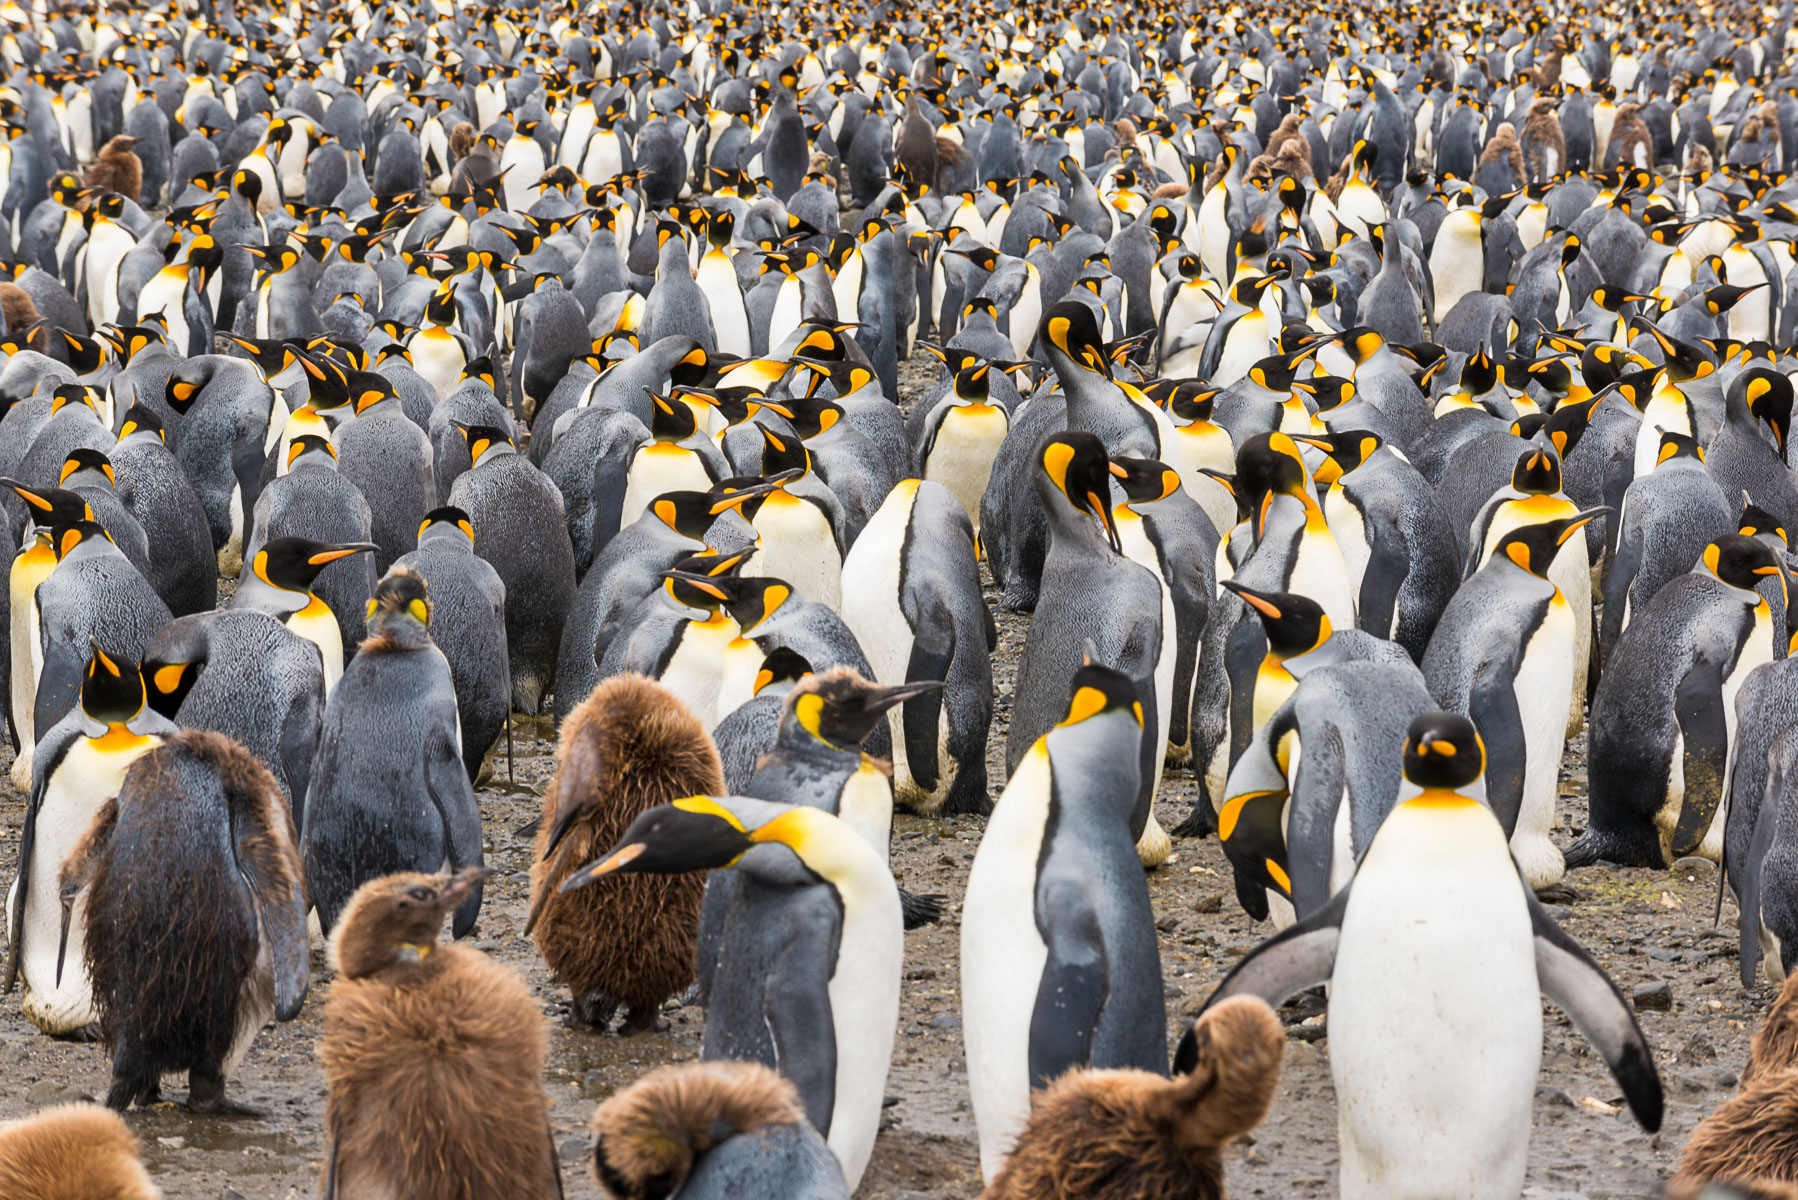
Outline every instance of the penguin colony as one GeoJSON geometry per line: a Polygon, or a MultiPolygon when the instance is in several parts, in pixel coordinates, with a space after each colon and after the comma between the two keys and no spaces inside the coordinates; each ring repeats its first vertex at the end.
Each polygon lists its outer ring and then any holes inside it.
{"type": "MultiPolygon", "coordinates": [[[[706,1013],[701,1062],[654,1071],[593,1114],[592,1178],[615,1197],[849,1196],[873,1155],[894,1041],[906,929],[941,917],[943,898],[900,890],[888,864],[894,809],[986,818],[960,915],[962,1026],[988,1197],[1222,1197],[1226,1145],[1271,1119],[1284,1039],[1272,1007],[1326,983],[1343,1197],[1504,1200],[1523,1189],[1545,996],[1575,1021],[1647,1131],[1663,1116],[1656,1057],[1617,987],[1539,903],[1581,867],[1716,860],[1737,902],[1743,982],[1787,980],[1798,955],[1798,683],[1791,598],[1798,494],[1788,447],[1798,366],[1798,68],[1790,11],[1725,2],[1696,26],[1612,3],[1519,7],[1497,22],[1463,7],[1091,8],[691,5],[19,5],[0,5],[0,543],[9,548],[4,705],[24,828],[7,902],[5,988],[44,1035],[98,1040],[111,1062],[110,1110],[150,1104],[183,1072],[193,1113],[254,1115],[226,1086],[259,1031],[301,1013],[324,944],[325,1196],[559,1197],[540,1004],[513,972],[459,941],[480,921],[486,836],[475,788],[508,763],[515,715],[555,720],[558,768],[535,827],[528,935],[588,1029],[642,1031],[690,984],[706,1013]],[[1218,837],[1244,910],[1270,927],[1169,1052],[1158,939],[1145,881],[1183,837],[1218,837]],[[983,582],[1028,619],[999,780],[988,779],[997,635],[983,582]],[[1552,838],[1562,751],[1587,733],[1588,816],[1578,837],[1552,838]],[[1197,779],[1191,812],[1164,811],[1169,771],[1197,779]],[[933,383],[901,405],[900,363],[926,364],[933,383]]],[[[1789,981],[1756,1044],[1750,1079],[1693,1137],[1674,1188],[1798,1189],[1789,981]]],[[[88,1105],[0,1128],[0,1192],[157,1196],[117,1115],[88,1105]]]]}

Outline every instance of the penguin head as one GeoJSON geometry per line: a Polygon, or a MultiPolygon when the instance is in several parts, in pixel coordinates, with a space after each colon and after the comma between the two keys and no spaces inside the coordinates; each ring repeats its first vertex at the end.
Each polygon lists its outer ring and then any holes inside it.
{"type": "Polygon", "coordinates": [[[1297,445],[1289,435],[1279,432],[1255,435],[1244,442],[1237,452],[1235,479],[1238,497],[1257,517],[1258,525],[1264,522],[1273,498],[1277,495],[1287,495],[1300,500],[1308,512],[1317,506],[1311,490],[1311,478],[1297,445]]]}
{"type": "Polygon", "coordinates": [[[1330,375],[1318,375],[1308,379],[1296,380],[1292,383],[1293,390],[1302,392],[1312,397],[1319,414],[1330,412],[1353,399],[1355,392],[1353,381],[1345,377],[1330,375]]]}
{"type": "Polygon", "coordinates": [[[1384,443],[1378,435],[1368,430],[1345,430],[1323,435],[1294,435],[1295,441],[1323,450],[1327,457],[1314,474],[1315,481],[1322,485],[1332,484],[1367,461],[1384,443]]]}
{"type": "Polygon", "coordinates": [[[1708,574],[1730,586],[1753,595],[1764,578],[1773,577],[1780,579],[1782,592],[1785,588],[1784,571],[1774,550],[1758,538],[1735,533],[1721,536],[1705,548],[1695,569],[1708,574]]]}
{"type": "Polygon", "coordinates": [[[1744,492],[1744,507],[1737,521],[1737,532],[1744,536],[1761,538],[1774,537],[1783,545],[1789,545],[1787,531],[1773,514],[1749,501],[1744,492]]]}
{"type": "Polygon", "coordinates": [[[265,584],[284,591],[307,593],[319,573],[331,563],[354,554],[374,551],[378,548],[371,543],[324,543],[301,537],[284,536],[270,540],[251,560],[251,572],[265,584]]]}
{"type": "Polygon", "coordinates": [[[1656,459],[1656,466],[1675,460],[1696,461],[1702,463],[1705,456],[1703,448],[1693,437],[1672,431],[1662,431],[1656,459]]]}
{"type": "Polygon", "coordinates": [[[1221,584],[1242,599],[1257,615],[1267,636],[1270,657],[1280,661],[1308,653],[1323,645],[1333,633],[1333,628],[1322,608],[1314,599],[1296,593],[1263,591],[1249,588],[1230,579],[1221,584]]]}
{"type": "Polygon", "coordinates": [[[565,894],[611,873],[679,873],[696,870],[719,869],[731,866],[757,844],[745,822],[729,804],[709,796],[693,796],[641,812],[611,851],[568,876],[559,888],[565,894]]]}
{"type": "Polygon", "coordinates": [[[1164,463],[1155,460],[1140,458],[1119,457],[1110,459],[1109,470],[1119,481],[1129,503],[1150,503],[1164,499],[1182,490],[1182,482],[1178,471],[1164,463]]]}
{"type": "Polygon", "coordinates": [[[1495,547],[1492,557],[1494,563],[1501,558],[1534,575],[1545,578],[1560,550],[1584,525],[1611,512],[1610,508],[1601,507],[1577,513],[1573,516],[1520,527],[1506,534],[1495,547]]]}
{"type": "MultiPolygon", "coordinates": [[[[295,365],[297,361],[293,345],[281,339],[253,339],[232,334],[227,336],[229,340],[247,352],[250,358],[262,372],[265,378],[274,378],[295,365]]],[[[183,403],[190,405],[199,388],[190,384],[191,391],[180,397],[183,403]]],[[[172,384],[169,390],[170,397],[175,396],[172,384]]]]}
{"type": "Polygon", "coordinates": [[[809,441],[838,426],[846,415],[842,406],[822,397],[806,395],[791,397],[785,403],[792,425],[803,441],[809,441]]]}
{"type": "Polygon", "coordinates": [[[762,473],[766,477],[797,470],[800,476],[811,473],[811,456],[801,439],[762,427],[763,444],[762,473]]]}
{"type": "Polygon", "coordinates": [[[989,384],[989,373],[991,364],[983,360],[977,360],[955,372],[952,385],[953,394],[957,401],[970,405],[985,405],[990,397],[989,384]]]}
{"type": "Polygon", "coordinates": [[[728,579],[716,577],[707,570],[722,561],[730,563],[722,573],[727,576],[729,571],[740,565],[745,555],[723,560],[714,560],[699,556],[690,556],[677,563],[676,567],[663,573],[663,588],[668,597],[678,604],[710,614],[722,614],[733,593],[727,589],[728,579]]]}
{"type": "Polygon", "coordinates": [[[1098,661],[1096,649],[1089,640],[1083,651],[1083,661],[1070,680],[1068,708],[1058,727],[1072,726],[1109,712],[1117,711],[1129,714],[1139,727],[1143,725],[1145,717],[1136,686],[1129,676],[1098,661]]]}
{"type": "Polygon", "coordinates": [[[463,366],[460,376],[461,382],[478,382],[483,384],[490,390],[494,389],[497,378],[491,359],[487,356],[483,355],[468,360],[463,366]]]}
{"type": "Polygon", "coordinates": [[[247,246],[243,247],[258,263],[261,269],[270,275],[278,275],[290,270],[299,263],[299,251],[291,246],[283,244],[272,246],[247,246]]]}
{"type": "Polygon", "coordinates": [[[51,407],[52,416],[73,405],[85,408],[97,416],[98,411],[96,407],[99,393],[96,389],[80,384],[64,384],[55,388],[52,394],[51,407]]]}
{"type": "Polygon", "coordinates": [[[1557,455],[1545,448],[1535,447],[1522,453],[1515,462],[1511,478],[1512,487],[1524,495],[1553,495],[1561,491],[1562,481],[1561,463],[1557,455]]]}
{"type": "Polygon", "coordinates": [[[1676,384],[1706,377],[1714,373],[1717,367],[1703,347],[1670,336],[1645,317],[1638,316],[1631,323],[1637,333],[1647,332],[1661,348],[1664,358],[1662,366],[1669,378],[1676,384]]]}
{"type": "Polygon", "coordinates": [[[1764,366],[1754,366],[1740,373],[1732,383],[1728,393],[1731,406],[1742,404],[1753,418],[1767,425],[1774,437],[1779,457],[1783,461],[1785,457],[1794,401],[1794,388],[1789,378],[1781,372],[1764,366]]]}
{"type": "Polygon", "coordinates": [[[84,672],[80,703],[85,715],[102,726],[127,725],[144,709],[146,692],[139,663],[125,657],[108,654],[97,640],[90,640],[90,655],[84,672]]]}
{"type": "Polygon", "coordinates": [[[706,492],[690,491],[671,491],[657,496],[648,506],[648,512],[669,528],[692,540],[703,542],[717,515],[713,496],[706,492]]]}
{"type": "Polygon", "coordinates": [[[358,371],[351,373],[347,382],[355,413],[359,416],[374,406],[397,395],[390,382],[383,376],[372,372],[358,371]]]}
{"type": "Polygon", "coordinates": [[[1357,367],[1363,366],[1386,348],[1385,340],[1378,332],[1369,327],[1354,327],[1335,335],[1334,339],[1357,367]]]}
{"type": "Polygon", "coordinates": [[[0,486],[7,486],[25,502],[31,523],[39,529],[60,529],[85,521],[92,521],[95,515],[86,500],[77,493],[60,488],[31,488],[13,479],[0,479],[0,486]]]}
{"type": "Polygon", "coordinates": [[[754,682],[752,693],[758,696],[768,689],[785,686],[789,687],[814,674],[814,668],[807,659],[791,648],[783,646],[773,651],[766,656],[754,682]]]}
{"type": "Polygon", "coordinates": [[[290,472],[297,465],[327,466],[334,469],[337,461],[337,453],[329,438],[317,435],[307,434],[292,438],[290,442],[285,466],[290,472]]]}
{"type": "Polygon", "coordinates": [[[1257,360],[1249,369],[1248,376],[1258,386],[1277,393],[1289,393],[1292,389],[1294,379],[1300,359],[1285,355],[1274,355],[1257,360]]]}
{"type": "Polygon", "coordinates": [[[794,595],[791,585],[782,580],[764,576],[746,578],[729,575],[713,578],[712,582],[724,592],[724,608],[740,628],[742,637],[753,639],[762,626],[774,618],[794,595]]]}
{"type": "Polygon", "coordinates": [[[652,401],[651,430],[654,441],[661,443],[677,443],[693,436],[697,429],[697,420],[692,408],[684,401],[671,396],[661,396],[645,386],[644,391],[652,401]]]}
{"type": "Polygon", "coordinates": [[[1499,385],[1499,377],[1496,363],[1483,343],[1464,363],[1459,380],[1459,390],[1468,396],[1475,397],[1484,396],[1499,385]]]}
{"type": "Polygon", "coordinates": [[[411,621],[422,627],[429,625],[432,609],[425,581],[417,572],[407,567],[395,565],[376,585],[374,593],[368,603],[366,617],[371,634],[379,634],[383,628],[396,621],[411,621]]]}
{"type": "Polygon", "coordinates": [[[804,472],[798,469],[789,469],[765,478],[747,477],[734,477],[719,481],[707,493],[710,515],[715,518],[732,509],[736,509],[747,519],[752,519],[766,497],[783,488],[785,484],[803,476],[804,472]]]}
{"type": "Polygon", "coordinates": [[[942,681],[917,681],[886,688],[863,678],[853,667],[838,666],[800,681],[788,697],[783,723],[789,719],[815,738],[835,748],[857,748],[869,736],[888,710],[912,699],[941,690],[942,681]]]}
{"type": "Polygon", "coordinates": [[[1109,458],[1101,441],[1090,433],[1070,431],[1054,436],[1044,444],[1039,457],[1041,469],[1048,482],[1072,508],[1076,516],[1084,514],[1099,524],[1114,552],[1122,553],[1120,538],[1111,509],[1109,458]]]}
{"type": "Polygon", "coordinates": [[[1112,378],[1111,363],[1102,341],[1096,317],[1092,309],[1077,301],[1061,301],[1050,307],[1040,325],[1039,336],[1058,371],[1065,369],[1095,373],[1112,378]]]}
{"type": "Polygon", "coordinates": [[[52,544],[59,562],[64,561],[85,547],[101,547],[113,545],[111,535],[98,523],[90,519],[84,519],[54,529],[52,533],[52,544]]]}
{"type": "Polygon", "coordinates": [[[454,873],[432,875],[405,873],[382,876],[360,887],[349,901],[329,942],[329,958],[339,974],[348,979],[362,978],[401,964],[416,964],[434,951],[446,916],[477,894],[490,871],[483,867],[465,867],[454,873]]]}
{"type": "Polygon", "coordinates": [[[1221,391],[1202,381],[1181,381],[1171,389],[1167,399],[1167,410],[1183,424],[1211,421],[1215,400],[1221,391]]]}
{"type": "Polygon", "coordinates": [[[429,540],[448,539],[457,541],[473,549],[474,531],[470,517],[466,511],[457,506],[441,506],[427,513],[418,530],[417,541],[421,547],[429,540]]]}
{"type": "Polygon", "coordinates": [[[515,453],[515,446],[508,431],[488,426],[477,425],[472,426],[454,422],[455,427],[463,436],[469,448],[472,465],[477,467],[490,457],[515,453]]]}
{"type": "Polygon", "coordinates": [[[166,443],[166,432],[160,420],[152,410],[140,403],[133,403],[125,414],[118,435],[121,442],[135,434],[152,434],[160,441],[166,443]]]}
{"type": "Polygon", "coordinates": [[[60,483],[65,487],[102,486],[111,491],[116,483],[116,476],[110,460],[102,451],[88,447],[78,447],[66,456],[60,472],[60,483]]]}
{"type": "Polygon", "coordinates": [[[1407,781],[1422,789],[1456,791],[1468,787],[1481,777],[1485,768],[1485,747],[1472,722],[1463,715],[1446,712],[1420,714],[1410,725],[1402,750],[1402,772],[1407,781]]]}

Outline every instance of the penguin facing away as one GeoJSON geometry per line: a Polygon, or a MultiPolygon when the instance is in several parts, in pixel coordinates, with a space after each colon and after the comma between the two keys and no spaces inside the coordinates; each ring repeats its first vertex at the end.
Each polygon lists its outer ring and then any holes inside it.
{"type": "Polygon", "coordinates": [[[163,1194],[142,1166],[137,1138],[119,1115],[91,1103],[48,1106],[23,1119],[0,1126],[0,1193],[17,1200],[59,1200],[71,1196],[103,1196],[111,1200],[162,1200],[163,1194]]]}

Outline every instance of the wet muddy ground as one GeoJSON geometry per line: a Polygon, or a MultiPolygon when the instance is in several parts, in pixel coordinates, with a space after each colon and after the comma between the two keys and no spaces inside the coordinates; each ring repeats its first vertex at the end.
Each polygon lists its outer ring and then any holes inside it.
{"type": "MultiPolygon", "coordinates": [[[[1578,895],[1552,910],[1628,993],[1642,984],[1666,983],[1671,1008],[1640,1014],[1669,1093],[1665,1127],[1652,1138],[1633,1124],[1606,1069],[1558,1011],[1550,1009],[1526,1196],[1546,1200],[1656,1196],[1694,1124],[1732,1091],[1752,1033],[1774,993],[1766,984],[1746,991],[1739,985],[1731,904],[1713,929],[1714,867],[1701,862],[1673,872],[1586,869],[1569,878],[1578,895]]],[[[888,1119],[859,1196],[895,1200],[968,1200],[981,1190],[958,1014],[958,909],[982,822],[899,817],[892,857],[896,876],[913,891],[944,893],[951,901],[942,924],[907,934],[901,1024],[888,1085],[888,1119]]],[[[523,973],[541,1002],[552,1032],[547,1084],[569,1198],[600,1195],[587,1173],[586,1122],[596,1102],[656,1066],[696,1057],[704,1013],[694,1008],[667,1012],[667,1031],[624,1038],[569,1029],[566,1001],[521,933],[528,904],[529,842],[513,832],[537,814],[538,797],[553,768],[552,731],[545,723],[518,728],[515,779],[481,789],[488,864],[495,869],[473,944],[523,973]]],[[[230,1085],[235,1099],[267,1110],[266,1120],[198,1119],[173,1106],[130,1114],[153,1175],[172,1200],[284,1200],[316,1194],[322,1149],[323,1082],[315,1058],[328,982],[322,947],[314,945],[314,988],[299,1020],[264,1031],[230,1085]]],[[[1239,911],[1216,840],[1178,842],[1176,857],[1148,878],[1161,938],[1170,1048],[1230,965],[1266,934],[1239,911]]],[[[1280,1092],[1269,1120],[1228,1155],[1229,1188],[1237,1196],[1322,1197],[1335,1194],[1336,1134],[1326,1027],[1289,1009],[1290,1035],[1280,1092]]],[[[21,1116],[47,1104],[103,1096],[110,1071],[101,1047],[51,1041],[23,1020],[15,997],[0,997],[0,1120],[21,1116]]],[[[1028,618],[999,611],[1001,642],[995,665],[999,702],[990,744],[991,778],[1001,781],[1009,697],[1028,618]]],[[[1560,842],[1570,842],[1585,818],[1583,740],[1571,747],[1563,772],[1560,842]]],[[[0,879],[14,874],[25,799],[0,777],[0,879]]],[[[1190,772],[1170,769],[1160,802],[1164,827],[1185,816],[1196,793],[1190,772]]],[[[169,1079],[168,1093],[179,1098],[185,1081],[169,1079]]]]}

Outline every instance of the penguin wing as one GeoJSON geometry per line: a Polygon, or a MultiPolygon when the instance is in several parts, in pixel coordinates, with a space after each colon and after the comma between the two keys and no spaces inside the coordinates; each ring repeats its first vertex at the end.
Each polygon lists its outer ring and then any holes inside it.
{"type": "MultiPolygon", "coordinates": [[[[905,702],[900,713],[908,766],[916,783],[927,792],[934,791],[938,783],[939,750],[943,689],[935,689],[905,702]]],[[[922,613],[915,629],[911,653],[904,682],[947,681],[956,650],[955,628],[950,614],[933,604],[922,613]]]]}
{"type": "Polygon", "coordinates": [[[63,723],[53,728],[36,745],[32,759],[33,785],[22,828],[15,890],[16,900],[12,905],[4,980],[0,990],[9,994],[15,987],[20,967],[25,914],[31,881],[31,868],[35,850],[36,823],[51,777],[80,733],[74,723],[63,723]]]}
{"type": "MultiPolygon", "coordinates": [[[[1224,658],[1225,669],[1229,680],[1229,764],[1233,765],[1247,746],[1253,733],[1253,700],[1258,671],[1267,649],[1265,633],[1258,620],[1248,619],[1246,606],[1236,600],[1236,622],[1227,637],[1224,658]]],[[[1226,621],[1231,618],[1227,608],[1224,613],[1226,621]]]]}
{"type": "Polygon", "coordinates": [[[1702,656],[1684,674],[1674,693],[1674,711],[1683,739],[1684,794],[1672,842],[1672,853],[1675,858],[1693,853],[1708,832],[1721,798],[1727,764],[1729,735],[1726,708],[1722,698],[1724,663],[1702,656]]]}
{"type": "MultiPolygon", "coordinates": [[[[1762,921],[1762,883],[1766,856],[1772,845],[1778,824],[1779,797],[1783,790],[1783,768],[1777,767],[1769,779],[1765,794],[1756,798],[1759,805],[1749,849],[1744,862],[1731,861],[1725,852],[1723,870],[1735,883],[1739,901],[1739,955],[1741,979],[1745,988],[1752,988],[1755,983],[1761,956],[1759,933],[1762,921]]],[[[1724,874],[1720,872],[1718,904],[1720,909],[1724,874]]]]}
{"type": "Polygon", "coordinates": [[[1659,1130],[1663,1108],[1662,1088],[1649,1046],[1627,1001],[1604,970],[1552,920],[1527,886],[1518,884],[1529,908],[1533,927],[1537,971],[1543,995],[1562,1009],[1605,1059],[1638,1122],[1651,1134],[1659,1130]]]}
{"type": "MultiPolygon", "coordinates": [[[[1340,731],[1332,725],[1320,736],[1303,740],[1286,837],[1287,875],[1291,882],[1288,891],[1296,913],[1303,915],[1321,907],[1328,897],[1335,846],[1337,816],[1346,795],[1345,751],[1340,731]]],[[[1278,804],[1269,804],[1276,830],[1280,815],[1278,804]]],[[[1282,734],[1277,730],[1271,732],[1276,745],[1282,734]]]]}
{"type": "MultiPolygon", "coordinates": [[[[484,865],[479,810],[460,755],[451,738],[439,731],[430,737],[426,750],[426,787],[443,823],[446,857],[451,870],[484,865]]],[[[483,885],[476,882],[465,902],[455,911],[452,931],[454,938],[461,938],[471,930],[480,910],[483,885]]]]}
{"type": "Polygon", "coordinates": [[[1474,671],[1471,681],[1467,715],[1473,721],[1486,747],[1487,769],[1485,775],[1487,799],[1508,839],[1514,830],[1521,809],[1527,753],[1527,740],[1515,689],[1516,663],[1511,655],[1503,659],[1485,658],[1474,671]]]}
{"type": "Polygon", "coordinates": [[[1091,878],[1068,876],[1039,881],[1036,903],[1039,925],[1047,940],[1047,955],[1031,1015],[1028,1041],[1030,1081],[1033,1090],[1047,1085],[1073,1067],[1088,1065],[1093,1037],[1109,991],[1109,971],[1103,936],[1091,898],[1091,878]]]}
{"type": "Polygon", "coordinates": [[[75,707],[79,697],[86,663],[85,646],[78,652],[75,630],[65,627],[59,631],[63,636],[54,636],[48,623],[42,625],[44,642],[44,661],[34,701],[34,728],[52,728],[75,707]]]}
{"type": "Polygon", "coordinates": [[[763,1018],[773,1043],[777,1070],[795,1085],[809,1119],[820,1135],[828,1138],[836,1096],[838,1057],[828,984],[835,970],[842,929],[840,899],[829,885],[798,889],[783,916],[787,918],[786,941],[768,974],[763,993],[763,1018]]]}
{"type": "Polygon", "coordinates": [[[1362,579],[1357,609],[1359,627],[1382,637],[1391,637],[1396,627],[1397,598],[1411,567],[1409,548],[1399,525],[1397,500],[1387,492],[1368,498],[1362,512],[1370,554],[1362,579]]]}
{"type": "MultiPolygon", "coordinates": [[[[281,862],[283,846],[291,851],[293,840],[292,831],[269,830],[260,823],[246,822],[240,827],[234,820],[233,851],[239,874],[250,892],[257,914],[260,935],[268,952],[274,976],[275,1017],[282,1023],[298,1016],[309,986],[308,904],[297,853],[292,853],[292,864],[281,862]]],[[[263,810],[286,823],[284,807],[273,797],[263,798],[263,810]]]]}
{"type": "Polygon", "coordinates": [[[1243,958],[1206,1002],[1207,1010],[1229,997],[1239,995],[1259,996],[1275,1008],[1302,991],[1327,982],[1332,977],[1342,922],[1352,888],[1352,882],[1335,895],[1328,904],[1267,941],[1243,958]]]}

